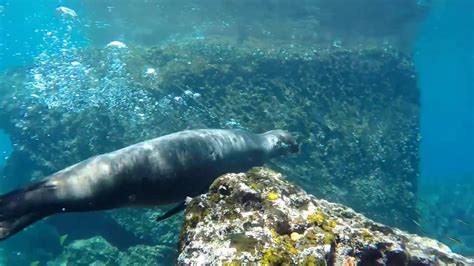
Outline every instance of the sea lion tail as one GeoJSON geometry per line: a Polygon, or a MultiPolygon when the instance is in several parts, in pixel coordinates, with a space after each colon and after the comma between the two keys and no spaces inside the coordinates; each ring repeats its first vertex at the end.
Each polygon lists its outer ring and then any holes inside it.
{"type": "Polygon", "coordinates": [[[40,213],[29,213],[31,214],[26,214],[22,216],[14,218],[4,220],[0,218],[0,241],[4,240],[13,235],[19,232],[28,226],[40,220],[49,215],[47,215],[40,213]]]}
{"type": "Polygon", "coordinates": [[[48,188],[45,184],[45,182],[38,182],[22,189],[15,190],[0,197],[0,240],[3,240],[11,236],[32,224],[51,214],[51,213],[45,205],[44,196],[48,194],[48,188]]]}

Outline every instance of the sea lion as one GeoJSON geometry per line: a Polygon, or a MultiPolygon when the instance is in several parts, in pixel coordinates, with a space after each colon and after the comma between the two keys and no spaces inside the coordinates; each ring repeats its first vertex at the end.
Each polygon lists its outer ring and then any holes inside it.
{"type": "Polygon", "coordinates": [[[193,197],[205,192],[213,181],[220,175],[230,172],[241,172],[262,164],[271,158],[299,151],[299,145],[295,137],[283,130],[274,130],[261,134],[255,134],[241,130],[202,129],[182,131],[132,145],[119,150],[90,158],[51,175],[41,181],[11,192],[0,197],[0,239],[6,239],[31,224],[50,215],[68,212],[83,212],[135,206],[154,206],[175,203],[181,203],[176,207],[159,219],[168,217],[184,208],[184,200],[188,197],[193,197]]]}

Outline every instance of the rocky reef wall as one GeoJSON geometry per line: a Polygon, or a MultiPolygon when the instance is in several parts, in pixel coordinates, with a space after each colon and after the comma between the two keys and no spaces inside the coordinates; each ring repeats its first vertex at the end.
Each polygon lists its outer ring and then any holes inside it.
{"type": "MultiPolygon", "coordinates": [[[[381,50],[340,50],[320,52],[316,51],[274,51],[256,50],[251,55],[234,48],[204,46],[191,48],[193,52],[176,54],[191,55],[180,60],[191,67],[180,70],[175,58],[165,66],[164,85],[160,89],[166,92],[196,90],[203,96],[199,100],[212,117],[232,119],[244,128],[259,132],[274,128],[283,128],[299,132],[304,140],[301,156],[285,162],[279,162],[282,168],[292,168],[291,177],[300,182],[311,192],[326,198],[346,203],[361,211],[374,214],[376,218],[389,217],[385,222],[408,226],[414,215],[412,208],[416,192],[416,179],[418,172],[418,92],[415,75],[410,59],[395,51],[381,50]]],[[[161,50],[151,51],[152,64],[162,64],[169,56],[161,50]]]]}

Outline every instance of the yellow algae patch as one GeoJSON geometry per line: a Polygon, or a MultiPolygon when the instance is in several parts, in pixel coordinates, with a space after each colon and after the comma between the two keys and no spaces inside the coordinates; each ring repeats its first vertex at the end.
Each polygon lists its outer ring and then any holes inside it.
{"type": "Polygon", "coordinates": [[[317,211],[317,212],[308,216],[308,222],[314,224],[318,225],[322,225],[326,220],[326,216],[320,211],[317,211]]]}
{"type": "Polygon", "coordinates": [[[361,233],[362,237],[366,240],[371,240],[373,239],[373,235],[368,231],[367,230],[363,230],[361,233]]]}
{"type": "Polygon", "coordinates": [[[291,240],[296,242],[297,241],[303,237],[302,235],[296,232],[292,232],[290,236],[291,240]]]}
{"type": "Polygon", "coordinates": [[[273,241],[277,244],[280,244],[281,242],[281,241],[278,236],[278,235],[275,230],[276,229],[271,228],[270,230],[271,232],[273,241]]]}
{"type": "Polygon", "coordinates": [[[324,240],[323,238],[325,244],[330,244],[335,241],[335,236],[331,233],[325,233],[324,238],[324,240]]]}
{"type": "Polygon", "coordinates": [[[270,200],[274,200],[278,199],[279,195],[278,193],[274,192],[270,192],[269,194],[268,192],[267,198],[270,200]]]}

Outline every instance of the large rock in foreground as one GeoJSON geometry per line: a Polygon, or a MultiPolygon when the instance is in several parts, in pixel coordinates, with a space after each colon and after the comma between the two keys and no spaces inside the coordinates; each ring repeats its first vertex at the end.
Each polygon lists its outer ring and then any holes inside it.
{"type": "Polygon", "coordinates": [[[210,188],[209,192],[190,201],[186,208],[185,219],[180,238],[178,264],[212,264],[254,262],[265,264],[334,265],[474,265],[474,261],[454,253],[445,245],[437,241],[404,232],[375,222],[345,206],[318,199],[308,194],[301,189],[284,180],[282,175],[265,168],[255,168],[244,174],[227,174],[217,179],[210,188]]]}

